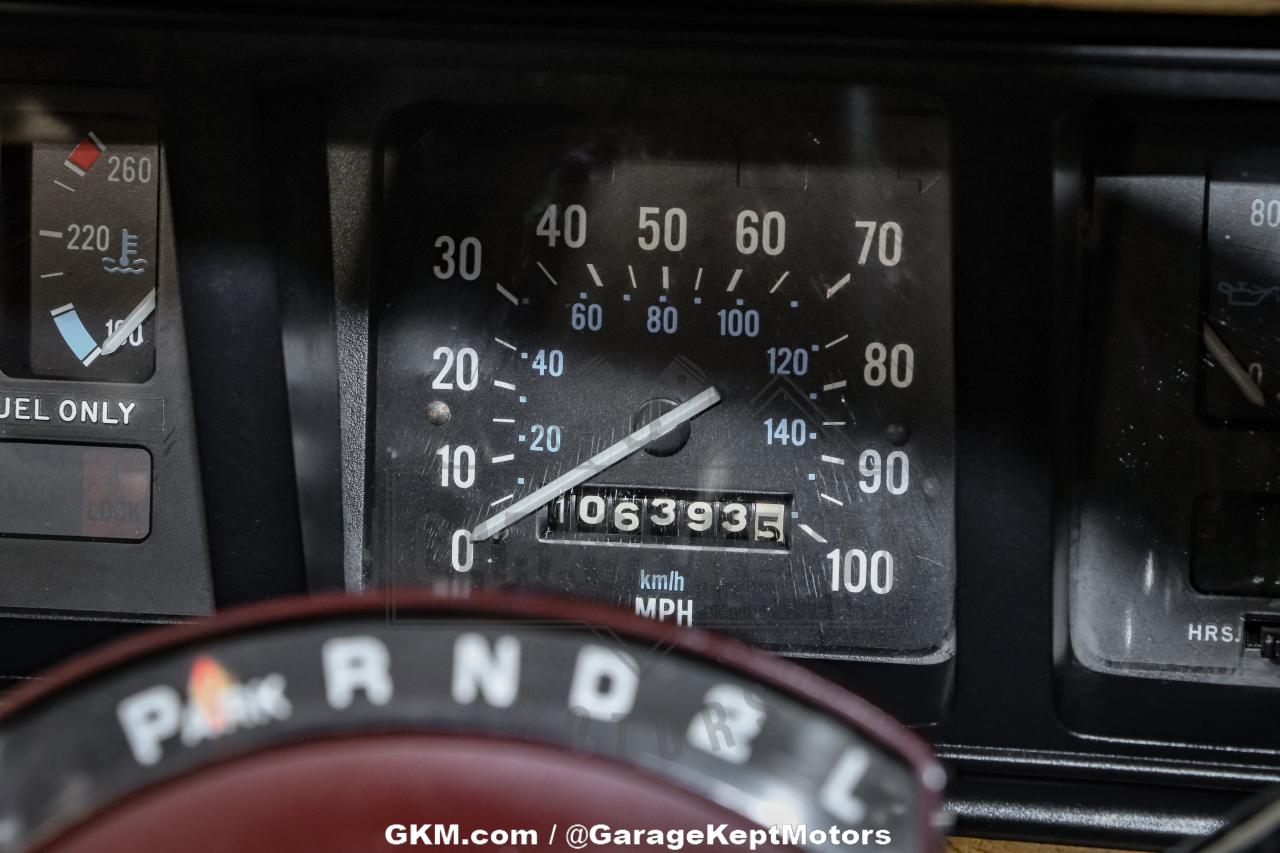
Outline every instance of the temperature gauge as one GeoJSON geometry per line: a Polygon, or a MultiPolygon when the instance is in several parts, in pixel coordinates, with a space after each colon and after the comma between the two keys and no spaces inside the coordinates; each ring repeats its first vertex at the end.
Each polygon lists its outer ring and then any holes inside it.
{"type": "Polygon", "coordinates": [[[0,365],[6,374],[23,377],[91,381],[144,382],[156,369],[153,317],[156,305],[159,157],[156,127],[145,121],[27,114],[10,116],[0,136],[7,225],[11,235],[4,261],[6,348],[0,365]]]}

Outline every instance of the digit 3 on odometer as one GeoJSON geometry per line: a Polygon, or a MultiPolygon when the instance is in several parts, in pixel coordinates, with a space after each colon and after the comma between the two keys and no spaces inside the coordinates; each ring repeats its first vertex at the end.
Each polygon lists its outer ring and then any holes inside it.
{"type": "Polygon", "coordinates": [[[920,661],[950,654],[954,576],[949,194],[946,124],[936,113],[869,112],[839,119],[768,115],[709,107],[675,135],[666,124],[635,120],[597,131],[532,112],[447,116],[405,137],[389,169],[377,331],[373,533],[375,582],[529,588],[609,601],[645,615],[723,630],[784,652],[920,661]]]}

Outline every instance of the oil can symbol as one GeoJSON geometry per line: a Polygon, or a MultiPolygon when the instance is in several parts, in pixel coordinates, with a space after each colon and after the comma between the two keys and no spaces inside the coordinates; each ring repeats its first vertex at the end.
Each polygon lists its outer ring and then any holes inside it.
{"type": "Polygon", "coordinates": [[[1218,292],[1226,296],[1228,305],[1232,307],[1259,307],[1271,298],[1280,304],[1280,286],[1272,286],[1266,287],[1253,285],[1248,282],[1234,282],[1220,281],[1217,286],[1218,292]]]}

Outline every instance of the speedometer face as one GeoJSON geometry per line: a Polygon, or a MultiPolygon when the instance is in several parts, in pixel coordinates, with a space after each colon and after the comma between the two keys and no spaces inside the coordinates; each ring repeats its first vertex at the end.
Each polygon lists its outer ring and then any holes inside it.
{"type": "Polygon", "coordinates": [[[518,587],[600,599],[653,618],[719,629],[788,653],[920,659],[949,654],[954,580],[949,192],[946,125],[937,113],[889,109],[868,97],[803,108],[788,100],[710,99],[665,114],[666,102],[635,94],[616,115],[587,115],[566,110],[440,111],[410,122],[389,149],[377,337],[374,578],[378,583],[518,587]]]}

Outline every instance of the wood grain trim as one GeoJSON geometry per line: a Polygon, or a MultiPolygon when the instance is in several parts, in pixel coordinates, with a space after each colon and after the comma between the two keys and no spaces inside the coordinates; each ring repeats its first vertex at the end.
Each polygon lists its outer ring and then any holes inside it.
{"type": "Polygon", "coordinates": [[[1123,853],[1110,848],[1092,848],[1063,845],[963,837],[952,837],[947,840],[947,853],[1123,853]]]}

